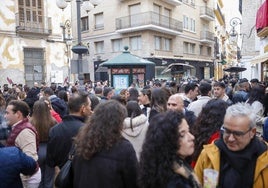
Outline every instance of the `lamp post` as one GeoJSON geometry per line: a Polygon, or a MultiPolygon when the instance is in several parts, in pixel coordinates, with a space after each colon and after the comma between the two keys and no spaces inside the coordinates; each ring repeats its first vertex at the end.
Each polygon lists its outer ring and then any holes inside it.
{"type": "MultiPolygon", "coordinates": [[[[77,45],[73,46],[71,50],[74,52],[72,53],[78,54],[77,67],[78,78],[80,86],[84,84],[84,78],[82,62],[82,54],[86,53],[88,52],[88,48],[86,46],[82,45],[81,36],[81,5],[84,4],[85,4],[84,8],[87,13],[95,7],[102,1],[100,0],[87,0],[89,1],[76,0],[76,11],[77,17],[76,15],[77,21],[77,45]]],[[[71,0],[57,0],[56,3],[59,8],[63,10],[68,6],[67,2],[71,2],[71,0]]]]}
{"type": "Polygon", "coordinates": [[[60,25],[61,29],[62,27],[63,39],[64,43],[65,41],[66,47],[67,60],[68,64],[68,77],[70,81],[71,71],[70,59],[71,55],[70,52],[72,44],[71,29],[71,24],[70,20],[66,20],[65,23],[60,25]],[[67,31],[67,36],[66,34],[67,31]]]}
{"type": "Polygon", "coordinates": [[[230,33],[229,32],[230,37],[230,41],[235,44],[235,42],[237,46],[238,36],[238,32],[236,31],[236,27],[237,25],[241,25],[242,23],[241,19],[237,17],[235,17],[231,19],[230,22],[230,26],[232,27],[230,33]]]}

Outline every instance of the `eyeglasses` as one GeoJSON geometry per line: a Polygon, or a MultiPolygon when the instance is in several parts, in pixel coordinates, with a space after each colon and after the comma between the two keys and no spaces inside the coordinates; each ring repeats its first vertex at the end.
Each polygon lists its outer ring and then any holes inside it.
{"type": "Polygon", "coordinates": [[[249,132],[252,128],[248,128],[250,129],[244,132],[240,131],[232,131],[228,129],[223,126],[222,125],[221,130],[225,136],[229,137],[231,134],[236,138],[238,138],[243,136],[249,132]]]}

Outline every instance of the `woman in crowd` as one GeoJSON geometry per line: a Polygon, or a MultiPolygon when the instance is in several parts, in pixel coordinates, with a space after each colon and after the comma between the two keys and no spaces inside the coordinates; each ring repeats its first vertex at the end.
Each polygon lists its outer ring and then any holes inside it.
{"type": "Polygon", "coordinates": [[[159,113],[164,112],[167,110],[167,101],[168,99],[167,92],[161,88],[154,88],[152,89],[151,98],[151,109],[149,117],[149,123],[155,115],[159,113]]]}
{"type": "Polygon", "coordinates": [[[129,95],[127,99],[127,101],[129,101],[133,100],[138,102],[139,93],[138,89],[134,88],[136,87],[132,87],[128,89],[129,95]]]}
{"type": "Polygon", "coordinates": [[[137,159],[134,148],[130,142],[122,137],[121,133],[123,126],[123,122],[127,115],[127,112],[125,107],[117,101],[113,100],[108,100],[107,102],[98,104],[88,122],[79,132],[75,139],[76,149],[76,153],[73,160],[73,185],[80,188],[87,187],[95,188],[99,187],[122,188],[136,187],[137,159]]]}
{"type": "Polygon", "coordinates": [[[265,89],[264,87],[260,85],[257,85],[253,87],[252,88],[250,91],[248,100],[245,102],[248,103],[252,107],[254,112],[255,112],[257,117],[256,121],[257,127],[257,134],[258,136],[262,136],[263,134],[263,125],[267,117],[264,117],[264,103],[265,89]]]}
{"type": "Polygon", "coordinates": [[[123,127],[122,134],[125,138],[131,142],[136,152],[137,158],[139,159],[140,154],[142,145],[145,138],[146,133],[148,128],[148,121],[147,117],[143,114],[139,105],[138,102],[134,101],[129,101],[126,106],[128,115],[129,116],[125,118],[123,127]]]}
{"type": "Polygon", "coordinates": [[[155,187],[160,188],[176,188],[180,187],[187,188],[199,188],[200,184],[192,169],[185,159],[194,152],[194,136],[189,131],[189,127],[183,115],[183,114],[173,111],[168,111],[164,113],[157,114],[150,123],[142,149],[140,160],[138,183],[141,188],[151,188],[155,187]]]}
{"type": "Polygon", "coordinates": [[[56,124],[57,124],[57,122],[52,116],[50,112],[50,109],[47,103],[42,100],[39,100],[34,103],[33,108],[33,112],[30,121],[32,124],[36,129],[39,136],[39,142],[38,159],[38,163],[41,169],[41,174],[42,176],[41,181],[39,185],[39,188],[46,187],[53,187],[53,185],[54,169],[47,166],[46,163],[46,154],[48,138],[50,128],[56,124]]]}
{"type": "Polygon", "coordinates": [[[228,104],[224,101],[220,99],[211,99],[202,109],[194,125],[191,129],[193,134],[195,137],[195,149],[194,153],[192,157],[192,167],[194,167],[198,157],[201,152],[203,148],[203,145],[212,143],[212,142],[220,137],[220,129],[223,124],[224,117],[228,106],[228,104]]]}

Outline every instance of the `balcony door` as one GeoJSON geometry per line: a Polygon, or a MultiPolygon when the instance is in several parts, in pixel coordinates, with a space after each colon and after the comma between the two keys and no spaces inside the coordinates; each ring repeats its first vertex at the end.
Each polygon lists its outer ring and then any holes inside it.
{"type": "Polygon", "coordinates": [[[39,30],[42,28],[44,28],[43,23],[43,0],[18,0],[19,10],[19,17],[20,25],[25,27],[26,30],[31,30],[34,32],[41,32],[37,30],[39,30]]]}
{"type": "Polygon", "coordinates": [[[140,4],[136,4],[134,5],[130,5],[129,8],[130,22],[130,26],[133,27],[138,26],[141,20],[140,20],[138,15],[140,12],[141,6],[140,4]]]}

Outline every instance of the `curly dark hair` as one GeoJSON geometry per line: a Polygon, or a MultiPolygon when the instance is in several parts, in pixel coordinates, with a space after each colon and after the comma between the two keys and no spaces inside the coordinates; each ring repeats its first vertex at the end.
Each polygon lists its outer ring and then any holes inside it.
{"type": "Polygon", "coordinates": [[[174,173],[172,169],[173,163],[177,157],[177,152],[180,146],[178,144],[180,135],[178,130],[184,116],[184,114],[173,111],[166,111],[168,112],[158,114],[154,117],[150,123],[146,136],[142,149],[139,166],[138,183],[141,188],[166,187],[168,182],[170,178],[174,173]]]}
{"type": "Polygon", "coordinates": [[[202,150],[204,144],[208,144],[209,138],[216,132],[220,130],[220,128],[223,124],[224,117],[228,106],[228,104],[224,101],[220,99],[212,99],[203,107],[201,112],[197,118],[195,123],[191,130],[192,130],[193,135],[195,136],[195,150],[192,157],[193,160],[196,161],[198,157],[202,150]]]}
{"type": "Polygon", "coordinates": [[[108,100],[107,102],[101,103],[97,105],[87,124],[81,128],[78,134],[75,138],[76,150],[76,154],[83,157],[84,159],[89,160],[94,154],[103,150],[104,149],[108,149],[112,147],[118,140],[122,138],[121,133],[123,126],[123,122],[127,115],[127,111],[125,107],[116,100],[108,100]]]}

